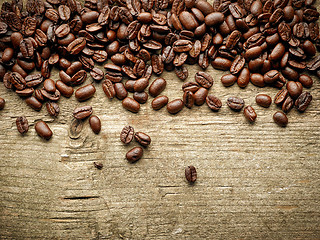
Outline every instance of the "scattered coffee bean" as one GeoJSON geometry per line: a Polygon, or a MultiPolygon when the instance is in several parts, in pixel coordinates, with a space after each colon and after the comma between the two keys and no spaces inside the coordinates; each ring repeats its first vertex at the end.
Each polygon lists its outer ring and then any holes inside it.
{"type": "Polygon", "coordinates": [[[131,163],[133,163],[141,159],[143,155],[143,149],[140,147],[134,147],[134,148],[127,152],[126,157],[127,160],[131,163]]]}
{"type": "Polygon", "coordinates": [[[151,104],[152,108],[155,110],[159,110],[165,106],[166,106],[169,100],[167,96],[159,96],[155,98],[154,99],[151,104]]]}
{"type": "Polygon", "coordinates": [[[188,182],[190,183],[194,183],[197,179],[197,172],[195,167],[193,166],[188,166],[185,170],[185,176],[188,182]]]}
{"type": "Polygon", "coordinates": [[[29,128],[29,125],[26,117],[24,116],[20,116],[22,117],[17,117],[16,122],[17,130],[18,130],[20,134],[24,134],[28,132],[29,128]]]}
{"type": "Polygon", "coordinates": [[[177,99],[172,101],[167,104],[167,111],[171,114],[175,114],[179,112],[183,109],[184,105],[183,101],[181,99],[177,99]]]}
{"type": "Polygon", "coordinates": [[[254,107],[248,106],[244,108],[244,115],[247,120],[252,123],[256,120],[257,116],[257,115],[254,109],[252,108],[254,107]]]}
{"type": "Polygon", "coordinates": [[[77,119],[81,120],[86,118],[90,116],[91,115],[93,111],[92,112],[92,107],[90,106],[81,106],[76,108],[75,108],[73,112],[73,116],[77,119]]]}
{"type": "Polygon", "coordinates": [[[56,117],[58,116],[60,112],[60,108],[58,104],[54,102],[47,102],[46,105],[47,111],[51,116],[56,117]]]}
{"type": "Polygon", "coordinates": [[[134,131],[133,127],[129,126],[127,126],[123,128],[120,134],[120,139],[123,143],[128,144],[131,142],[134,136],[134,131]]]}
{"type": "Polygon", "coordinates": [[[100,117],[95,116],[97,115],[92,115],[91,117],[90,115],[89,122],[90,126],[92,130],[95,134],[99,134],[99,133],[101,130],[101,122],[99,118],[100,117]]]}
{"type": "Polygon", "coordinates": [[[220,99],[215,96],[211,95],[208,95],[206,98],[206,102],[209,108],[213,111],[219,111],[221,109],[222,105],[222,103],[220,99]]]}
{"type": "Polygon", "coordinates": [[[51,130],[47,124],[44,121],[40,120],[42,121],[38,121],[35,125],[35,129],[38,135],[42,138],[46,140],[49,140],[52,136],[53,134],[51,130]]]}
{"type": "Polygon", "coordinates": [[[258,94],[256,97],[256,102],[258,105],[263,107],[266,108],[270,107],[270,106],[272,102],[272,100],[270,96],[265,94],[258,94]]]}
{"type": "Polygon", "coordinates": [[[240,111],[244,106],[244,102],[245,104],[244,100],[238,97],[229,97],[227,100],[227,104],[230,108],[231,109],[235,111],[240,111]]]}
{"type": "Polygon", "coordinates": [[[122,106],[129,111],[130,111],[134,113],[138,113],[140,109],[140,104],[135,100],[129,97],[126,97],[122,102],[122,106]]]}
{"type": "Polygon", "coordinates": [[[288,123],[288,119],[286,115],[283,112],[279,111],[277,112],[273,115],[273,119],[275,123],[282,127],[286,127],[288,123]]]}
{"type": "Polygon", "coordinates": [[[149,136],[146,134],[142,132],[136,132],[134,135],[135,140],[142,146],[145,147],[147,147],[149,144],[150,146],[151,140],[150,136],[149,136]]]}
{"type": "Polygon", "coordinates": [[[295,102],[295,107],[296,107],[298,111],[303,112],[305,111],[310,104],[312,100],[312,95],[308,92],[303,92],[297,99],[295,102]]]}

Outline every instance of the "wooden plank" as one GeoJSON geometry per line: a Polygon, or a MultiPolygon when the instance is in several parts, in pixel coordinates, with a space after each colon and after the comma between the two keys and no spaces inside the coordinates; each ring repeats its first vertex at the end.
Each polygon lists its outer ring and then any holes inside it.
{"type": "MultiPolygon", "coordinates": [[[[102,132],[98,135],[92,134],[87,121],[79,139],[73,140],[68,137],[68,130],[74,107],[81,105],[74,98],[68,99],[62,98],[59,102],[62,111],[56,120],[50,117],[43,108],[40,113],[30,110],[20,98],[0,85],[0,94],[7,102],[5,109],[0,112],[0,239],[217,239],[320,239],[319,189],[320,129],[320,80],[313,75],[314,85],[311,90],[314,100],[304,115],[292,110],[289,114],[289,125],[283,129],[273,123],[272,114],[278,109],[273,104],[268,110],[257,106],[254,100],[256,95],[263,92],[274,96],[278,90],[270,88],[261,89],[251,85],[244,89],[233,86],[225,89],[219,79],[224,72],[213,70],[211,65],[207,71],[216,80],[210,92],[223,100],[222,110],[217,113],[211,112],[206,105],[184,110],[175,116],[169,115],[165,109],[154,111],[150,108],[151,97],[137,115],[124,111],[119,100],[108,100],[101,89],[101,85],[95,83],[98,93],[87,103],[93,106],[94,112],[102,120],[102,132]],[[145,151],[143,159],[135,164],[129,164],[125,159],[126,152],[137,143],[125,147],[119,140],[120,129],[129,124],[137,130],[148,133],[152,138],[152,145],[145,151]],[[253,126],[246,122],[242,114],[231,112],[225,103],[228,96],[240,96],[257,110],[258,118],[253,126]],[[49,142],[39,139],[34,130],[34,123],[40,119],[46,120],[55,134],[49,142]],[[31,124],[29,133],[22,138],[15,128],[15,117],[25,115],[31,124]],[[189,165],[195,165],[198,171],[198,180],[194,186],[188,185],[184,177],[184,168],[189,165]],[[95,160],[104,163],[103,170],[98,170],[92,165],[95,160]]],[[[169,82],[164,94],[173,99],[182,97],[181,82],[173,73],[164,73],[163,77],[169,82]]],[[[189,81],[200,68],[189,67],[189,81]]],[[[59,75],[55,72],[52,77],[56,81],[59,75]]]]}

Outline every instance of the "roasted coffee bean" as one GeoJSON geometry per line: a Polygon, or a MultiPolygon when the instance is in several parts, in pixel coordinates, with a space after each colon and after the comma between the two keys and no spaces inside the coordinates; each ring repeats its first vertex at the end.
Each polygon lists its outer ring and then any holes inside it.
{"type": "Polygon", "coordinates": [[[128,93],[123,84],[124,83],[116,83],[114,84],[114,88],[116,95],[116,97],[120,100],[122,100],[126,98],[128,94],[128,93]]]}
{"type": "Polygon", "coordinates": [[[43,61],[41,68],[41,75],[45,78],[49,78],[51,73],[50,74],[49,64],[48,60],[44,60],[46,61],[43,61]]]}
{"type": "Polygon", "coordinates": [[[20,134],[24,134],[28,132],[29,128],[29,126],[27,118],[24,116],[19,116],[21,117],[17,117],[16,122],[17,129],[20,134]]]}
{"type": "Polygon", "coordinates": [[[245,64],[245,58],[239,55],[239,56],[236,57],[232,63],[232,66],[231,64],[230,70],[231,74],[237,75],[243,68],[245,64]]]}
{"type": "Polygon", "coordinates": [[[90,72],[91,77],[96,81],[100,81],[103,80],[104,76],[104,72],[101,69],[94,67],[90,72]]]}
{"type": "Polygon", "coordinates": [[[205,21],[206,25],[211,27],[212,26],[216,26],[220,24],[224,21],[224,15],[220,12],[213,12],[209,14],[205,17],[205,21]]]}
{"type": "Polygon", "coordinates": [[[127,160],[131,163],[133,163],[141,159],[143,155],[143,149],[140,147],[134,147],[134,148],[127,152],[126,157],[127,160]]]}
{"type": "Polygon", "coordinates": [[[222,103],[220,99],[215,96],[211,95],[208,95],[206,98],[206,102],[209,108],[213,111],[219,111],[221,109],[222,105],[222,103]]]}
{"type": "Polygon", "coordinates": [[[311,77],[307,75],[303,74],[301,74],[299,78],[299,82],[303,85],[303,87],[309,88],[312,87],[313,83],[313,81],[311,77]]]}
{"type": "Polygon", "coordinates": [[[206,98],[208,94],[208,90],[205,88],[201,87],[194,93],[195,105],[200,106],[204,104],[206,100],[206,98]]]}
{"type": "Polygon", "coordinates": [[[281,111],[277,111],[273,116],[273,119],[275,123],[282,127],[286,127],[288,123],[288,119],[286,115],[282,112],[281,111]]]}
{"type": "Polygon", "coordinates": [[[5,106],[5,100],[4,99],[0,97],[0,110],[3,110],[5,106]]]}
{"type": "Polygon", "coordinates": [[[192,30],[199,26],[198,22],[197,21],[194,16],[194,15],[187,11],[182,11],[179,15],[179,19],[181,23],[184,27],[184,28],[188,30],[192,30]]]}
{"type": "Polygon", "coordinates": [[[152,65],[152,68],[154,73],[158,75],[162,74],[164,70],[164,64],[160,55],[152,55],[152,59],[151,57],[152,63],[151,61],[152,65]]]}
{"type": "Polygon", "coordinates": [[[167,111],[171,114],[176,114],[182,110],[184,106],[184,104],[182,100],[180,99],[176,99],[171,101],[167,104],[167,111]]]}
{"type": "Polygon", "coordinates": [[[43,95],[41,90],[37,89],[34,91],[35,95],[34,93],[35,98],[41,102],[44,102],[45,101],[45,97],[43,95]]]}
{"type": "Polygon", "coordinates": [[[94,67],[94,62],[92,58],[87,57],[83,55],[82,54],[79,58],[79,60],[82,64],[84,69],[89,70],[87,71],[91,71],[94,67]]]}
{"type": "Polygon", "coordinates": [[[23,57],[27,58],[31,58],[33,56],[34,52],[34,47],[31,40],[28,38],[24,39],[20,42],[20,50],[23,56],[23,57]]]}
{"type": "Polygon", "coordinates": [[[133,140],[134,134],[134,128],[130,126],[125,126],[122,130],[120,134],[120,139],[123,143],[128,144],[133,140]]]}
{"type": "Polygon", "coordinates": [[[218,57],[216,57],[211,63],[212,67],[219,70],[223,70],[224,71],[229,70],[232,64],[232,63],[229,59],[218,57]]]}
{"type": "Polygon", "coordinates": [[[110,99],[114,98],[116,96],[116,92],[114,88],[113,83],[109,80],[104,80],[102,84],[103,91],[105,92],[106,96],[110,99]]]}
{"type": "Polygon", "coordinates": [[[294,104],[294,100],[289,96],[287,96],[287,97],[283,103],[282,106],[282,111],[286,113],[288,113],[292,108],[294,104]]]}
{"type": "Polygon", "coordinates": [[[169,100],[167,96],[159,96],[155,98],[154,98],[151,104],[152,108],[155,110],[159,110],[165,106],[166,106],[169,100]]]}
{"type": "Polygon", "coordinates": [[[86,39],[84,37],[80,37],[76,39],[68,45],[67,50],[71,55],[76,55],[78,54],[85,48],[86,44],[86,39]]]}
{"type": "Polygon", "coordinates": [[[244,106],[244,102],[245,104],[244,100],[238,97],[229,97],[227,100],[227,104],[230,108],[231,109],[235,111],[240,111],[244,106]]]}
{"type": "Polygon", "coordinates": [[[268,71],[268,72],[264,74],[263,79],[266,84],[271,84],[275,82],[279,79],[279,72],[276,70],[272,70],[268,71]]]}
{"type": "Polygon", "coordinates": [[[254,107],[248,106],[244,108],[244,112],[243,112],[245,117],[248,121],[252,123],[256,120],[257,116],[257,115],[254,109],[252,108],[254,107]]]}
{"type": "Polygon", "coordinates": [[[66,36],[70,33],[70,28],[68,24],[63,24],[61,25],[55,29],[55,33],[58,38],[62,38],[66,36]]]}
{"type": "MultiPolygon", "coordinates": [[[[225,74],[227,75],[223,75],[221,78],[221,83],[226,87],[232,86],[237,80],[238,78],[232,74],[225,74]]],[[[249,80],[249,77],[248,78],[249,80]]]]}
{"type": "Polygon", "coordinates": [[[81,106],[76,108],[75,108],[73,112],[73,116],[77,119],[81,120],[86,118],[90,116],[91,115],[93,111],[92,112],[92,107],[90,106],[81,106]]]}
{"type": "Polygon", "coordinates": [[[213,84],[213,79],[208,73],[204,72],[197,72],[195,76],[195,79],[197,83],[201,86],[205,88],[206,88],[210,89],[213,84]]]}
{"type": "Polygon", "coordinates": [[[270,106],[272,102],[272,100],[270,96],[265,94],[258,94],[255,99],[256,99],[256,103],[260,106],[267,108],[270,107],[270,106]]]}
{"type": "Polygon", "coordinates": [[[51,130],[47,124],[44,121],[40,120],[42,121],[38,121],[35,125],[35,129],[38,135],[42,138],[46,140],[49,140],[52,136],[53,134],[51,130]]]}
{"type": "Polygon", "coordinates": [[[136,132],[134,135],[135,140],[142,146],[145,147],[147,147],[149,144],[150,146],[151,140],[150,136],[149,136],[146,134],[142,132],[136,132]]]}
{"type": "Polygon", "coordinates": [[[190,91],[185,91],[183,97],[183,101],[186,107],[190,109],[191,109],[194,104],[194,94],[190,91]]]}
{"type": "Polygon", "coordinates": [[[67,68],[65,72],[70,76],[72,76],[82,69],[82,63],[78,61],[73,62],[68,68],[67,68]]]}
{"type": "Polygon", "coordinates": [[[239,87],[244,88],[249,84],[250,80],[250,72],[248,68],[243,68],[240,73],[237,79],[237,83],[239,87]]]}
{"type": "Polygon", "coordinates": [[[47,112],[52,116],[56,117],[58,116],[60,112],[60,108],[58,104],[54,102],[47,102],[46,105],[47,112]]]}
{"type": "Polygon", "coordinates": [[[176,41],[175,41],[173,45],[173,49],[174,51],[179,53],[183,52],[187,52],[191,50],[193,45],[192,46],[192,42],[189,40],[178,40],[176,41]]]}
{"type": "Polygon", "coordinates": [[[185,170],[185,176],[188,182],[190,183],[194,183],[197,179],[197,175],[196,168],[193,166],[188,166],[185,170]]]}
{"type": "Polygon", "coordinates": [[[148,98],[148,94],[145,92],[134,92],[133,96],[134,100],[135,100],[141,104],[143,104],[147,102],[148,98]]]}
{"type": "Polygon", "coordinates": [[[80,88],[75,91],[75,96],[78,101],[84,101],[90,98],[95,94],[96,90],[96,88],[91,84],[87,84],[89,85],[86,85],[80,88]]]}
{"type": "Polygon", "coordinates": [[[65,5],[60,5],[58,9],[58,12],[61,20],[66,21],[68,21],[70,19],[71,11],[69,7],[65,5]]]}
{"type": "Polygon", "coordinates": [[[263,75],[262,75],[258,73],[253,73],[252,75],[251,73],[250,79],[251,83],[255,85],[256,86],[260,87],[264,87],[265,85],[264,79],[263,75]]]}
{"type": "Polygon", "coordinates": [[[157,96],[165,89],[166,85],[166,80],[162,78],[157,78],[157,80],[156,78],[150,86],[149,89],[149,93],[152,97],[156,97],[157,96]]]}
{"type": "Polygon", "coordinates": [[[47,79],[44,81],[44,85],[43,85],[45,90],[50,93],[55,93],[56,89],[55,82],[51,79],[47,79]]]}
{"type": "Polygon", "coordinates": [[[188,69],[184,66],[180,66],[182,67],[175,67],[175,72],[178,78],[181,78],[179,79],[184,80],[188,78],[188,69]]]}
{"type": "Polygon", "coordinates": [[[300,96],[300,93],[301,95],[303,89],[301,84],[299,82],[289,81],[288,80],[286,87],[290,96],[294,99],[295,99],[300,96]]]}
{"type": "Polygon", "coordinates": [[[90,126],[92,130],[95,134],[99,134],[99,133],[101,130],[101,122],[99,118],[100,117],[95,116],[97,115],[92,115],[91,117],[90,115],[89,122],[90,126]]]}
{"type": "Polygon", "coordinates": [[[46,89],[41,89],[41,94],[47,99],[48,99],[52,101],[57,101],[59,100],[61,95],[59,91],[57,89],[54,93],[50,93],[45,90],[46,89]]]}
{"type": "Polygon", "coordinates": [[[310,104],[312,100],[312,95],[308,92],[303,92],[297,99],[295,102],[295,107],[296,107],[298,111],[303,112],[305,111],[310,104]]]}
{"type": "Polygon", "coordinates": [[[5,62],[10,62],[14,55],[14,50],[11,48],[8,48],[4,49],[4,50],[2,54],[2,61],[5,62]]]}
{"type": "Polygon", "coordinates": [[[122,105],[125,109],[134,113],[138,113],[140,109],[140,104],[135,100],[129,97],[127,97],[122,101],[122,105]]]}
{"type": "Polygon", "coordinates": [[[15,91],[17,95],[19,95],[21,97],[29,97],[34,93],[34,89],[32,88],[27,88],[23,90],[17,90],[15,91]]]}
{"type": "Polygon", "coordinates": [[[199,87],[198,83],[194,82],[187,82],[182,85],[182,90],[185,91],[190,91],[194,93],[199,90],[200,86],[199,87]]]}
{"type": "Polygon", "coordinates": [[[274,102],[277,105],[281,105],[287,97],[288,95],[288,91],[287,89],[283,89],[281,90],[275,95],[274,102]]]}
{"type": "Polygon", "coordinates": [[[269,56],[269,59],[273,61],[277,61],[277,60],[281,59],[285,52],[285,47],[282,43],[278,43],[273,49],[269,56]]]}
{"type": "Polygon", "coordinates": [[[121,71],[122,71],[121,67],[118,66],[114,64],[113,64],[108,63],[104,65],[104,67],[106,70],[106,72],[105,77],[113,82],[121,82],[121,81],[123,78],[121,71]]]}
{"type": "Polygon", "coordinates": [[[82,70],[79,71],[71,77],[70,83],[72,86],[76,86],[80,85],[86,80],[87,76],[87,75],[86,71],[82,70]]]}
{"type": "Polygon", "coordinates": [[[25,100],[25,101],[27,104],[28,105],[32,108],[37,111],[40,111],[42,107],[42,103],[39,101],[33,96],[30,97],[25,100]]]}
{"type": "Polygon", "coordinates": [[[68,98],[71,97],[74,91],[72,87],[66,85],[63,81],[59,80],[56,83],[56,87],[63,96],[68,98]]]}
{"type": "Polygon", "coordinates": [[[247,50],[244,55],[245,59],[248,60],[254,59],[260,56],[262,52],[262,50],[261,46],[256,46],[254,47],[253,47],[247,50]]]}
{"type": "Polygon", "coordinates": [[[141,78],[137,80],[136,81],[134,84],[134,91],[137,92],[142,92],[146,89],[149,84],[149,83],[148,79],[144,78],[141,78]]]}
{"type": "Polygon", "coordinates": [[[23,90],[26,86],[26,82],[24,78],[18,73],[16,72],[12,72],[9,76],[9,80],[12,84],[17,90],[23,90]]]}

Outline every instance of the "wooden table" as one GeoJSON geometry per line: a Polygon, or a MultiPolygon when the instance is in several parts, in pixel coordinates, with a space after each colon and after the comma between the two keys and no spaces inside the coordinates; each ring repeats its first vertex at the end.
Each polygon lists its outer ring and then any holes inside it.
{"type": "MultiPolygon", "coordinates": [[[[313,75],[314,85],[311,90],[314,99],[304,115],[292,110],[288,115],[290,124],[285,128],[280,128],[272,121],[272,115],[278,108],[273,104],[268,110],[256,105],[255,96],[259,93],[276,94],[277,90],[268,87],[263,89],[250,85],[242,90],[236,85],[225,89],[219,79],[225,73],[215,70],[210,66],[207,71],[216,80],[210,92],[223,101],[223,108],[217,113],[213,112],[205,105],[190,110],[186,108],[177,115],[169,115],[165,109],[154,111],[150,107],[151,97],[136,115],[123,109],[118,99],[108,100],[102,90],[101,84],[94,83],[98,90],[93,98],[85,103],[76,102],[74,96],[70,99],[62,98],[59,102],[61,113],[56,119],[49,117],[44,107],[39,113],[29,109],[23,100],[0,84],[0,96],[6,99],[6,108],[0,112],[0,239],[185,239],[320,239],[319,184],[320,132],[320,80],[313,75]],[[138,144],[123,145],[119,138],[120,130],[130,124],[137,131],[144,131],[152,137],[152,144],[144,153],[143,159],[134,164],[128,163],[125,158],[126,151],[138,144]],[[98,136],[92,132],[86,119],[79,139],[70,139],[68,132],[74,107],[90,103],[102,122],[102,131],[98,136]],[[230,96],[239,96],[255,108],[258,115],[256,124],[249,124],[241,113],[232,112],[226,105],[226,99],[230,96]],[[49,142],[39,138],[34,129],[34,123],[41,119],[46,121],[55,134],[49,142]],[[29,132],[23,137],[16,131],[15,118],[25,114],[31,125],[29,132]],[[193,164],[198,170],[198,181],[192,186],[187,183],[184,176],[184,168],[193,164]],[[95,169],[93,162],[101,162],[104,166],[102,170],[95,169]]],[[[182,97],[181,82],[172,72],[161,75],[169,82],[164,92],[171,100],[182,97]]],[[[190,82],[194,80],[194,74],[201,68],[188,66],[190,82]]],[[[59,78],[56,71],[51,78],[55,80],[59,78]]],[[[87,83],[92,81],[89,76],[87,83]]]]}

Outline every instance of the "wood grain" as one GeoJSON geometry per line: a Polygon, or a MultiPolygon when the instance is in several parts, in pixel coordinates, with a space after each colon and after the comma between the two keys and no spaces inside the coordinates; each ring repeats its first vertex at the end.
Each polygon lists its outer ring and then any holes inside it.
{"type": "MultiPolygon", "coordinates": [[[[61,99],[59,103],[62,113],[55,119],[49,116],[44,108],[39,113],[32,110],[17,96],[0,85],[0,96],[6,99],[6,107],[0,113],[0,239],[193,239],[320,239],[319,185],[320,133],[320,85],[318,77],[312,76],[315,83],[311,90],[314,100],[304,115],[292,110],[289,114],[289,125],[283,129],[273,123],[272,116],[277,109],[273,104],[268,110],[257,106],[254,99],[258,93],[276,94],[277,90],[270,88],[260,88],[250,85],[244,89],[234,86],[225,89],[220,82],[221,72],[210,68],[206,71],[214,77],[215,82],[210,92],[222,99],[223,107],[218,113],[213,112],[205,105],[187,109],[174,116],[167,113],[165,109],[153,111],[150,106],[152,99],[142,106],[137,115],[123,109],[119,100],[108,100],[102,91],[101,84],[93,83],[98,88],[95,96],[88,102],[102,121],[102,132],[98,135],[93,134],[86,120],[81,135],[78,139],[69,139],[68,132],[74,107],[86,104],[77,102],[74,97],[61,99]],[[152,137],[152,144],[144,153],[143,159],[134,164],[129,164],[125,159],[126,152],[137,144],[123,145],[119,139],[120,129],[129,124],[137,131],[144,131],[152,137]],[[226,105],[226,99],[230,96],[239,96],[255,108],[258,115],[256,124],[248,124],[242,113],[231,112],[226,105]],[[40,119],[46,121],[55,134],[50,141],[41,140],[34,131],[34,123],[40,119]],[[25,115],[31,125],[29,132],[23,138],[16,129],[15,117],[25,115]],[[198,171],[198,179],[194,186],[189,185],[184,178],[184,167],[194,165],[198,171]],[[94,160],[104,163],[103,170],[97,170],[93,164],[94,160]]],[[[182,97],[182,82],[172,73],[163,73],[168,83],[164,92],[171,100],[182,97]]],[[[188,66],[190,82],[194,80],[194,75],[200,68],[188,66]]],[[[58,75],[56,70],[51,78],[57,81],[58,75]]],[[[93,81],[89,76],[87,83],[93,81]]]]}

